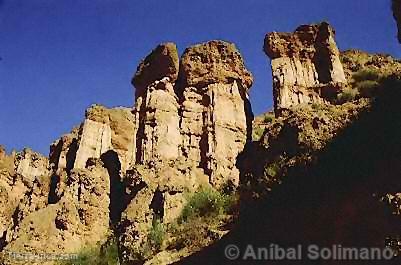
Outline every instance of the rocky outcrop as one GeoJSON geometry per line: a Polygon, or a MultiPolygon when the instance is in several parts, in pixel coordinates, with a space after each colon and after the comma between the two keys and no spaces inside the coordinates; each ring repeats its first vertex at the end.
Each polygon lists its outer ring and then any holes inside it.
{"type": "Polygon", "coordinates": [[[173,160],[179,157],[185,157],[188,163],[202,168],[212,184],[219,187],[227,182],[238,184],[239,173],[235,166],[236,157],[243,149],[249,135],[249,126],[252,116],[247,93],[253,81],[251,73],[246,69],[242,58],[234,44],[221,41],[211,41],[187,48],[182,56],[178,67],[176,63],[178,54],[174,45],[170,43],[160,45],[147,56],[138,68],[132,83],[137,87],[135,114],[138,122],[136,162],[142,164],[158,161],[164,161],[173,160]],[[150,78],[149,74],[156,66],[155,75],[150,78]],[[142,88],[147,85],[146,89],[142,88]]]}
{"type": "Polygon", "coordinates": [[[136,126],[135,119],[129,108],[118,108],[108,109],[99,105],[93,105],[86,111],[85,120],[79,128],[75,128],[70,134],[65,135],[51,145],[50,152],[50,161],[59,172],[65,169],[69,171],[74,168],[81,169],[85,168],[89,158],[99,158],[108,151],[112,150],[117,152],[122,172],[125,172],[134,161],[135,157],[135,139],[136,126]]]}
{"type": "Polygon", "coordinates": [[[401,1],[399,0],[392,0],[392,5],[393,15],[397,23],[398,29],[398,39],[401,44],[401,1]]]}
{"type": "Polygon", "coordinates": [[[369,80],[376,79],[380,76],[385,77],[401,72],[401,61],[387,54],[370,54],[364,51],[352,49],[353,50],[347,50],[341,53],[340,57],[348,83],[352,83],[356,77],[357,80],[359,75],[364,72],[366,76],[364,80],[369,80]]]}
{"type": "Polygon", "coordinates": [[[154,224],[158,222],[166,226],[175,222],[180,215],[187,199],[184,193],[191,193],[196,191],[200,186],[208,185],[208,180],[201,170],[187,168],[178,161],[177,162],[150,168],[143,166],[138,166],[128,172],[124,181],[124,188],[127,192],[126,196],[129,202],[121,215],[121,221],[118,228],[119,234],[118,238],[122,260],[128,263],[140,264],[146,260],[151,258],[152,253],[149,236],[149,232],[154,224]]]}
{"type": "Polygon", "coordinates": [[[211,184],[215,186],[222,186],[228,182],[238,185],[239,179],[239,172],[235,165],[237,156],[243,149],[250,136],[250,124],[253,118],[248,97],[248,90],[251,86],[253,81],[251,73],[246,69],[242,58],[234,44],[221,41],[212,41],[191,47],[186,49],[182,57],[180,67],[180,96],[182,104],[182,114],[181,131],[183,135],[182,155],[197,163],[203,168],[210,179],[211,184]]]}
{"type": "Polygon", "coordinates": [[[141,264],[150,257],[152,251],[145,252],[153,247],[149,245],[149,233],[156,221],[168,225],[175,222],[180,215],[187,200],[186,194],[195,192],[201,187],[209,186],[222,187],[227,184],[239,185],[239,171],[236,166],[237,157],[250,138],[250,125],[253,117],[248,98],[248,91],[252,83],[252,75],[245,67],[241,56],[234,45],[223,41],[213,41],[186,48],[178,66],[178,53],[174,44],[169,43],[160,45],[140,63],[132,82],[136,88],[136,101],[134,109],[135,122],[137,126],[135,164],[123,178],[122,187],[125,204],[121,209],[121,219],[117,228],[121,257],[124,262],[141,264]]]}
{"type": "Polygon", "coordinates": [[[273,76],[273,90],[275,111],[281,109],[304,103],[317,103],[326,102],[336,98],[336,96],[347,82],[344,73],[335,39],[335,32],[328,23],[324,22],[316,25],[304,25],[297,28],[294,33],[280,33],[274,32],[266,35],[264,45],[264,50],[271,60],[273,76]]]}
{"type": "Polygon", "coordinates": [[[44,253],[76,253],[90,245],[100,249],[106,242],[110,235],[115,234],[120,248],[120,258],[127,263],[150,259],[140,251],[149,241],[149,232],[156,221],[166,225],[175,223],[187,201],[187,196],[203,187],[221,188],[227,184],[237,186],[239,182],[239,171],[236,165],[237,157],[251,136],[252,113],[248,97],[248,91],[252,84],[252,74],[246,69],[240,53],[233,44],[222,41],[213,41],[189,47],[185,51],[180,62],[175,44],[170,43],[158,45],[139,65],[132,81],[136,88],[134,108],[107,108],[96,104],[86,110],[84,122],[51,144],[49,159],[28,150],[9,156],[0,148],[0,183],[2,208],[0,214],[0,250],[9,251],[44,253]]]}
{"type": "Polygon", "coordinates": [[[247,89],[251,87],[253,82],[253,78],[251,74],[245,67],[242,57],[234,44],[222,41],[210,41],[208,42],[192,46],[186,49],[181,59],[180,70],[180,78],[183,83],[179,84],[183,87],[197,87],[199,88],[206,87],[211,84],[221,83],[224,84],[229,84],[236,80],[241,83],[243,87],[247,89]]]}
{"type": "MultiPolygon", "coordinates": [[[[109,204],[110,180],[108,176],[107,171],[99,160],[91,158],[86,169],[74,169],[66,180],[62,192],[63,196],[59,202],[47,206],[36,210],[31,210],[27,216],[19,221],[18,226],[13,239],[6,247],[4,251],[9,252],[17,251],[23,253],[39,253],[70,254],[79,252],[88,245],[100,245],[105,242],[110,234],[109,225],[109,204]]],[[[10,259],[4,264],[15,264],[15,260],[10,259]]],[[[36,264],[55,264],[52,262],[44,263],[42,261],[36,264]]]]}
{"type": "Polygon", "coordinates": [[[142,61],[139,65],[135,74],[132,80],[132,84],[136,87],[136,98],[143,94],[148,87],[150,85],[156,81],[160,80],[166,77],[168,77],[171,82],[175,82],[178,77],[179,61],[178,53],[176,45],[173,43],[165,43],[159,45],[145,58],[142,61]]]}
{"type": "Polygon", "coordinates": [[[167,43],[158,45],[140,64],[133,78],[132,83],[136,88],[136,101],[134,111],[136,121],[138,129],[136,136],[136,163],[143,164],[161,160],[166,161],[177,158],[179,154],[179,147],[181,140],[181,136],[179,132],[179,120],[178,109],[179,111],[178,99],[174,90],[174,84],[178,77],[179,67],[179,61],[177,48],[175,44],[171,43],[167,43]]]}
{"type": "Polygon", "coordinates": [[[46,207],[49,192],[50,172],[47,158],[38,153],[34,152],[29,149],[24,149],[23,151],[9,155],[4,152],[0,160],[0,250],[4,248],[8,243],[17,237],[17,233],[21,221],[32,212],[46,207]]]}
{"type": "Polygon", "coordinates": [[[29,149],[25,149],[16,155],[15,160],[16,169],[16,173],[26,178],[26,182],[33,182],[34,178],[49,174],[48,165],[48,159],[40,154],[33,152],[29,149]]]}

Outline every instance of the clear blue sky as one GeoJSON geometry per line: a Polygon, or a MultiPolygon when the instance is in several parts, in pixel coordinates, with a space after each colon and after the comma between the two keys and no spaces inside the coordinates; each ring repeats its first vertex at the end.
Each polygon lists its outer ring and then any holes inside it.
{"type": "Polygon", "coordinates": [[[341,49],[357,48],[372,52],[385,52],[401,58],[401,47],[396,40],[396,27],[390,11],[390,0],[227,0],[144,0],[140,1],[130,0],[0,0],[0,100],[0,144],[4,144],[8,150],[19,149],[28,146],[44,154],[48,153],[50,143],[79,123],[83,118],[85,109],[92,103],[100,103],[110,107],[120,105],[133,106],[133,89],[130,84],[131,77],[140,59],[159,43],[169,41],[176,42],[181,52],[189,45],[213,39],[223,39],[236,43],[243,55],[248,67],[254,74],[255,82],[251,92],[251,101],[255,114],[260,113],[272,107],[270,65],[262,50],[264,35],[271,31],[293,31],[298,25],[328,20],[337,30],[337,40],[341,49]]]}

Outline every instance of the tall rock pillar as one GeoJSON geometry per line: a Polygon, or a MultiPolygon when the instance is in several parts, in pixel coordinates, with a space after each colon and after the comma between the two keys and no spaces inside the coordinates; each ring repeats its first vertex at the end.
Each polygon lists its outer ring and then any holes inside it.
{"type": "Polygon", "coordinates": [[[183,143],[182,150],[183,154],[199,164],[209,176],[211,184],[219,187],[227,182],[238,184],[239,178],[239,172],[235,165],[237,156],[243,149],[249,135],[249,130],[253,118],[248,97],[248,90],[254,82],[251,73],[246,69],[241,56],[234,44],[222,41],[212,41],[187,48],[181,58],[180,71],[180,90],[182,102],[182,112],[181,131],[183,135],[183,143]]]}
{"type": "Polygon", "coordinates": [[[325,102],[333,100],[342,89],[347,82],[339,56],[340,54],[334,38],[335,33],[332,27],[328,23],[324,22],[316,25],[303,25],[297,28],[294,33],[281,33],[273,32],[266,35],[264,43],[264,51],[270,57],[273,76],[273,88],[274,106],[276,111],[282,108],[287,108],[296,105],[306,103],[314,103],[325,102]]]}
{"type": "Polygon", "coordinates": [[[178,99],[174,90],[174,84],[178,77],[179,60],[176,45],[172,43],[166,43],[156,47],[139,65],[132,82],[136,89],[136,94],[135,113],[138,126],[136,150],[136,162],[141,164],[163,160],[169,160],[176,159],[179,154],[179,147],[181,144],[181,137],[179,127],[179,116],[178,112],[179,108],[178,99]]]}

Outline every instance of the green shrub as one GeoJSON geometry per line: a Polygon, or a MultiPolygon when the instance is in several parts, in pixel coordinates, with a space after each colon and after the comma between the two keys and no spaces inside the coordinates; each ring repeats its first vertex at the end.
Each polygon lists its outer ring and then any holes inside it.
{"type": "Polygon", "coordinates": [[[236,188],[232,189],[232,183],[229,182],[222,187],[221,191],[216,190],[209,187],[200,189],[199,191],[193,194],[187,199],[187,203],[184,207],[180,216],[175,223],[169,224],[168,231],[170,238],[167,249],[171,249],[179,250],[186,247],[192,251],[196,251],[211,244],[213,242],[221,238],[221,237],[227,229],[226,225],[231,224],[233,220],[233,215],[235,211],[234,207],[237,201],[236,188]]]}
{"type": "Polygon", "coordinates": [[[263,134],[265,130],[263,127],[257,127],[253,129],[252,137],[253,141],[259,141],[263,134]]]}
{"type": "Polygon", "coordinates": [[[357,82],[366,81],[364,80],[378,81],[381,77],[381,76],[376,70],[372,69],[363,69],[353,74],[353,79],[357,82]]]}
{"type": "Polygon", "coordinates": [[[187,203],[184,207],[180,216],[179,221],[181,223],[186,221],[190,218],[194,216],[200,217],[207,216],[214,216],[224,214],[230,212],[235,201],[234,195],[230,195],[224,194],[218,191],[211,188],[202,188],[201,190],[193,194],[189,199],[187,203]]]}
{"type": "Polygon", "coordinates": [[[362,97],[370,97],[374,96],[375,92],[379,86],[379,84],[377,81],[369,80],[365,80],[356,84],[356,87],[362,97]]]}
{"type": "Polygon", "coordinates": [[[266,168],[265,166],[265,172],[264,170],[265,176],[274,177],[277,175],[280,169],[280,167],[279,163],[271,163],[273,164],[269,164],[266,168]]]}
{"type": "Polygon", "coordinates": [[[150,246],[155,250],[158,251],[160,250],[162,246],[166,236],[166,232],[163,223],[161,223],[159,219],[155,219],[152,224],[151,230],[149,232],[148,238],[150,246]]]}
{"type": "Polygon", "coordinates": [[[343,103],[355,100],[357,97],[359,93],[357,89],[353,89],[349,88],[351,89],[346,89],[341,93],[338,96],[338,102],[342,104],[343,103]]]}
{"type": "Polygon", "coordinates": [[[269,123],[273,121],[275,117],[274,113],[270,113],[270,112],[266,114],[265,115],[263,118],[263,122],[265,123],[269,123]]]}
{"type": "Polygon", "coordinates": [[[172,249],[179,250],[184,248],[199,249],[210,244],[212,238],[210,238],[210,230],[213,225],[218,222],[217,218],[211,217],[192,217],[185,222],[180,224],[175,224],[171,226],[170,231],[173,236],[173,239],[167,249],[172,249]]]}
{"type": "Polygon", "coordinates": [[[116,265],[120,264],[119,261],[118,248],[117,243],[113,240],[109,240],[107,243],[100,247],[87,248],[83,249],[79,254],[78,252],[78,258],[73,260],[61,262],[60,264],[65,265],[94,265],[92,264],[101,265],[116,265]]]}

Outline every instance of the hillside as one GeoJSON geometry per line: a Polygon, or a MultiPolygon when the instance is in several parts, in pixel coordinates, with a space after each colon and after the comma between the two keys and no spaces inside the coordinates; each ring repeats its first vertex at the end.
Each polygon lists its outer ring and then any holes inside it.
{"type": "MultiPolygon", "coordinates": [[[[175,43],[163,43],[154,48],[139,64],[132,80],[135,90],[135,106],[110,108],[97,104],[89,107],[81,124],[51,143],[48,158],[27,148],[9,155],[0,147],[0,238],[1,264],[240,264],[267,264],[265,259],[259,262],[227,257],[226,247],[233,244],[242,252],[247,245],[264,246],[275,243],[285,247],[314,244],[325,246],[340,244],[346,246],[388,249],[397,255],[400,250],[401,200],[399,176],[401,169],[401,109],[398,102],[401,97],[401,61],[384,54],[369,54],[360,50],[339,51],[335,38],[335,31],[327,22],[301,26],[291,33],[272,32],[265,35],[264,51],[271,60],[274,109],[254,118],[248,94],[253,82],[253,77],[236,46],[226,41],[213,40],[188,47],[180,57],[175,43]]],[[[302,264],[338,264],[336,260],[301,260],[302,264]]],[[[384,264],[371,259],[368,264],[384,264]]]]}

